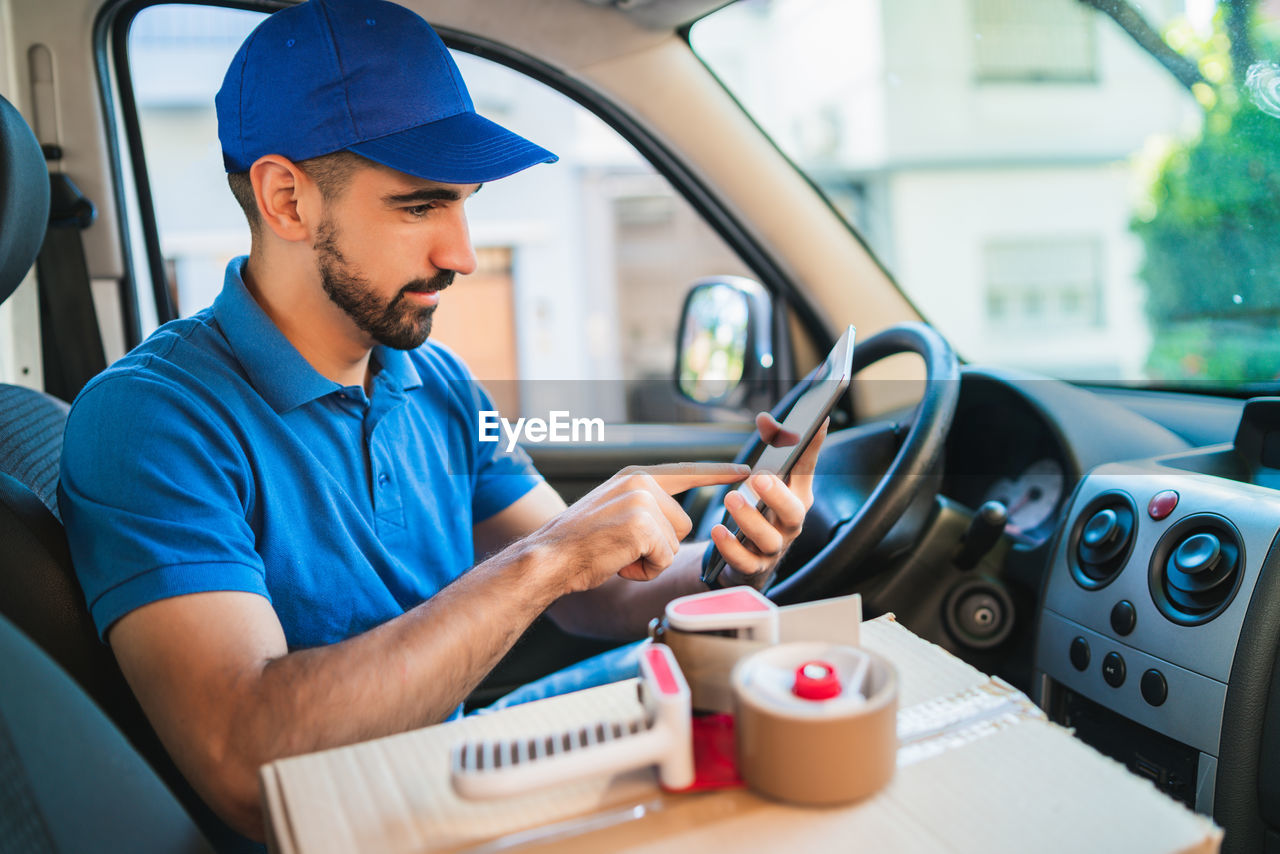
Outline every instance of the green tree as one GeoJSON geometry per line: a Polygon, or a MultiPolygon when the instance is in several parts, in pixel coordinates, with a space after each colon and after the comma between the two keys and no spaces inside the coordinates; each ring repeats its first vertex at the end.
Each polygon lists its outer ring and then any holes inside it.
{"type": "Polygon", "coordinates": [[[1219,4],[1212,35],[1194,40],[1186,29],[1166,33],[1157,46],[1150,40],[1153,32],[1128,4],[1110,0],[1079,0],[1111,16],[1193,93],[1205,112],[1200,134],[1171,144],[1156,163],[1148,197],[1131,222],[1146,251],[1140,274],[1147,288],[1146,310],[1156,335],[1147,365],[1152,378],[1167,380],[1202,379],[1242,382],[1275,380],[1280,373],[1280,116],[1280,97],[1266,113],[1268,93],[1251,91],[1247,79],[1251,67],[1264,78],[1270,73],[1280,87],[1280,69],[1269,64],[1256,66],[1258,55],[1275,55],[1264,27],[1257,22],[1252,0],[1227,0],[1219,4]]]}

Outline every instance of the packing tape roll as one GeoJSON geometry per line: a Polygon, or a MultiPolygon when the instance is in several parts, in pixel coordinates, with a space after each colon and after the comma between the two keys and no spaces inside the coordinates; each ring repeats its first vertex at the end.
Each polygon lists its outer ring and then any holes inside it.
{"type": "Polygon", "coordinates": [[[886,659],[864,650],[834,644],[797,642],[775,645],[742,658],[732,671],[731,684],[735,705],[738,758],[741,775],[749,787],[763,795],[784,801],[818,805],[845,803],[869,796],[890,782],[896,766],[897,738],[898,676],[886,659]],[[821,663],[834,670],[839,682],[837,693],[822,700],[798,696],[797,671],[807,664],[821,663]],[[865,663],[864,694],[855,690],[857,672],[865,663]]]}

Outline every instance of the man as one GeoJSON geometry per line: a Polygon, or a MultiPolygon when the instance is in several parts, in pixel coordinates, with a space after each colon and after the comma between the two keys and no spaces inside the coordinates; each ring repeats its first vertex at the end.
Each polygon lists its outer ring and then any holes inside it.
{"type": "MultiPolygon", "coordinates": [[[[477,440],[478,411],[493,408],[456,356],[427,340],[434,310],[453,279],[476,269],[463,206],[480,186],[555,156],[475,114],[457,69],[436,34],[418,16],[382,0],[312,0],[267,18],[240,47],[217,98],[219,129],[231,185],[252,224],[252,253],[230,263],[224,289],[210,309],[167,325],[84,389],[69,416],[60,498],[76,565],[94,618],[165,745],[198,792],[234,829],[262,839],[257,770],[266,761],[435,723],[448,717],[535,618],[545,611],[570,632],[634,638],[671,597],[702,590],[697,571],[707,544],[681,546],[691,524],[671,495],[695,486],[739,482],[746,469],[726,464],[626,469],[568,508],[523,458],[477,440]]],[[[713,536],[739,582],[762,583],[798,532],[808,505],[816,441],[788,485],[770,474],[753,479],[767,517],[732,492],[725,503],[753,545],[744,547],[720,526],[713,536]]],[[[772,438],[778,425],[764,416],[760,428],[772,438]]]]}

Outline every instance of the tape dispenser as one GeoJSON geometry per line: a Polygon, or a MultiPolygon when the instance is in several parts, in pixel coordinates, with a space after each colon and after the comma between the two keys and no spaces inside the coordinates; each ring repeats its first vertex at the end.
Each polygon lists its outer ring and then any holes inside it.
{"type": "Polygon", "coordinates": [[[670,646],[690,685],[692,707],[697,710],[732,713],[734,706],[729,678],[732,669],[743,656],[780,642],[780,608],[752,587],[737,586],[676,598],[667,604],[663,618],[650,623],[650,639],[670,646]]]}
{"type": "Polygon", "coordinates": [[[619,722],[599,722],[567,731],[528,738],[463,742],[453,750],[451,778],[454,788],[464,798],[483,799],[518,794],[589,776],[616,774],[656,764],[661,785],[669,791],[688,791],[740,782],[766,796],[795,803],[829,804],[853,801],[874,793],[892,778],[896,757],[897,674],[886,660],[857,646],[826,640],[787,640],[806,633],[849,636],[849,627],[837,623],[860,610],[859,602],[808,604],[781,609],[752,588],[738,587],[673,599],[662,621],[651,627],[651,641],[640,649],[642,718],[619,722]],[[732,712],[693,719],[693,708],[732,712]],[[730,772],[716,765],[728,754],[730,772]]]}
{"type": "Polygon", "coordinates": [[[649,643],[641,649],[639,692],[645,716],[627,721],[602,721],[562,732],[526,738],[468,741],[456,746],[452,754],[451,781],[456,793],[470,799],[489,799],[519,794],[591,776],[615,774],[657,764],[660,783],[667,790],[687,789],[694,781],[690,690],[671,651],[665,645],[649,643]]]}

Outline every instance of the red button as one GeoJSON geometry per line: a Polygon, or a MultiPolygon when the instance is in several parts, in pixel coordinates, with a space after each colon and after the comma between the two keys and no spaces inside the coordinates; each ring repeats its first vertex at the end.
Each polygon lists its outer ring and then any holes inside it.
{"type": "Polygon", "coordinates": [[[841,687],[835,669],[829,663],[818,661],[811,661],[798,666],[792,690],[795,695],[801,698],[811,700],[824,700],[836,697],[841,693],[841,687]]]}
{"type": "Polygon", "coordinates": [[[1150,517],[1157,521],[1167,518],[1176,507],[1179,500],[1178,492],[1171,490],[1166,490],[1156,494],[1150,499],[1147,510],[1150,517]]]}

